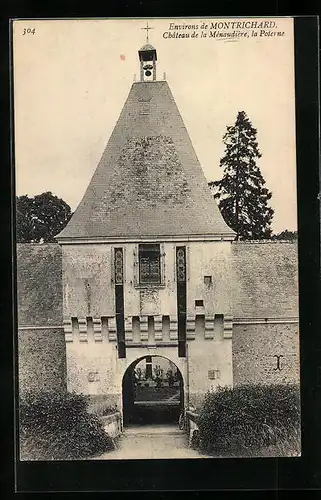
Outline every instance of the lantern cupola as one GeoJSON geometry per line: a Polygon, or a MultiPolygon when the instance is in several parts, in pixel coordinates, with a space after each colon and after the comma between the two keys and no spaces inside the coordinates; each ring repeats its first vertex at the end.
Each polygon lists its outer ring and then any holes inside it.
{"type": "Polygon", "coordinates": [[[154,28],[149,27],[147,22],[146,28],[141,28],[146,30],[146,44],[138,51],[140,63],[140,81],[156,81],[156,68],[157,54],[156,50],[149,42],[148,34],[148,30],[152,29],[154,28]]]}

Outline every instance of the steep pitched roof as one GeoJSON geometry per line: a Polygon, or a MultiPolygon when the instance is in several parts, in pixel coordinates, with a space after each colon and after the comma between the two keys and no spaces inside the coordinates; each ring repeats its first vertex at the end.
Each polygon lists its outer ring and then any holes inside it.
{"type": "Polygon", "coordinates": [[[67,226],[58,236],[58,240],[63,242],[63,238],[127,237],[206,236],[224,236],[233,237],[235,233],[226,224],[211,193],[187,131],[166,80],[154,82],[138,82],[133,84],[118,120],[104,152],[83,198],[67,226]]]}

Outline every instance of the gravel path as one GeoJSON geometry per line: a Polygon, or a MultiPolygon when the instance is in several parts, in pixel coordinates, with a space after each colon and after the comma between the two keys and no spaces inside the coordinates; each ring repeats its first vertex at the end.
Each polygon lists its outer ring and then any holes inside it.
{"type": "Polygon", "coordinates": [[[188,447],[188,438],[184,431],[179,430],[177,426],[169,425],[165,426],[159,425],[153,425],[149,426],[134,426],[126,428],[118,443],[118,448],[114,451],[102,454],[93,459],[100,460],[131,459],[151,459],[188,458],[210,458],[188,447]]]}

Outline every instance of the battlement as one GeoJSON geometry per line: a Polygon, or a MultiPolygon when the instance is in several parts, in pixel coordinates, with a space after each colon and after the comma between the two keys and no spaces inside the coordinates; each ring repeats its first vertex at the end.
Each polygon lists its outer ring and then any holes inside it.
{"type": "MultiPolygon", "coordinates": [[[[146,316],[141,316],[125,317],[125,339],[126,347],[130,347],[131,344],[138,345],[154,345],[157,343],[167,344],[170,346],[177,345],[178,337],[178,320],[177,316],[166,316],[162,315],[146,316]]],[[[98,342],[117,342],[117,337],[116,318],[113,316],[108,317],[92,317],[80,318],[76,317],[64,318],[63,325],[66,342],[83,342],[87,343],[98,342]]],[[[225,338],[232,338],[232,317],[220,314],[213,315],[215,316],[202,315],[188,316],[186,320],[186,336],[187,340],[222,340],[225,338]]]]}

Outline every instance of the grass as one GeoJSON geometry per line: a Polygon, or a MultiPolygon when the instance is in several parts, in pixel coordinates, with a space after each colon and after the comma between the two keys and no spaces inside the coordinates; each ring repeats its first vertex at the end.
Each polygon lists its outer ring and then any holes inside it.
{"type": "MultiPolygon", "coordinates": [[[[136,396],[135,401],[162,401],[167,399],[179,393],[179,387],[159,387],[161,388],[151,387],[137,386],[136,391],[136,396]]],[[[179,401],[179,394],[177,398],[179,401]]]]}

